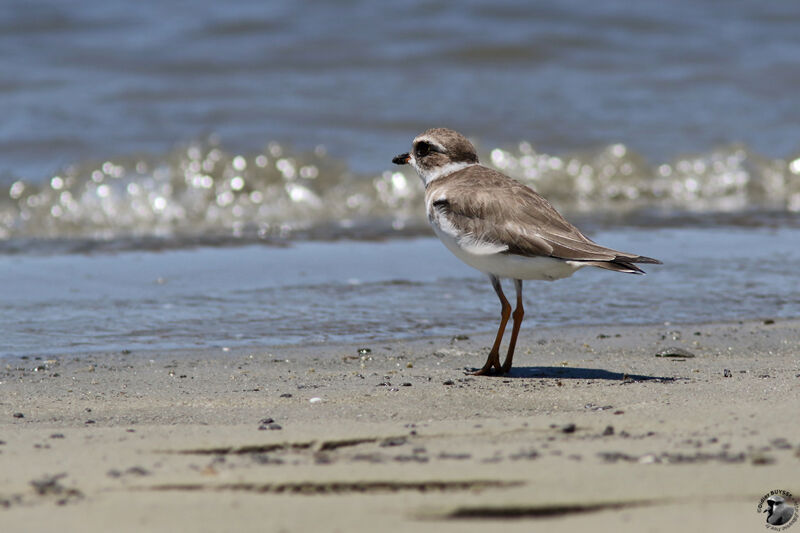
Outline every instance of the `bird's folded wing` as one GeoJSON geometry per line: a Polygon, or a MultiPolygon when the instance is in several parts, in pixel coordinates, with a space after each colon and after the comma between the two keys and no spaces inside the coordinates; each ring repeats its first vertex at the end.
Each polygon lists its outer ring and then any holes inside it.
{"type": "MultiPolygon", "coordinates": [[[[505,246],[507,253],[525,256],[546,256],[568,260],[585,261],[612,261],[620,259],[634,259],[640,256],[617,251],[598,245],[586,237],[555,210],[548,201],[529,188],[497,172],[487,176],[484,167],[480,182],[461,179],[462,183],[450,183],[454,189],[461,189],[458,194],[448,194],[446,202],[441,202],[438,207],[451,223],[476,241],[505,246]]],[[[470,176],[460,173],[465,179],[470,176]]]]}

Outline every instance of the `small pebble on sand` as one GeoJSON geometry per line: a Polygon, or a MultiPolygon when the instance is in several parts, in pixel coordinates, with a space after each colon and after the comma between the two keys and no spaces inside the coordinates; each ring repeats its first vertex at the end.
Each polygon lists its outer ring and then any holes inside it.
{"type": "Polygon", "coordinates": [[[660,351],[655,354],[656,357],[683,358],[694,358],[695,354],[685,349],[678,347],[670,347],[660,351]]]}

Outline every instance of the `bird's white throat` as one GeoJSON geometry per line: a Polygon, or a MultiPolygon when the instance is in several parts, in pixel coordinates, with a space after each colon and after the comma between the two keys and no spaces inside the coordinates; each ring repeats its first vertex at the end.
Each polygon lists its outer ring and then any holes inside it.
{"type": "Polygon", "coordinates": [[[416,160],[412,157],[409,160],[410,165],[414,168],[426,186],[431,182],[439,178],[446,176],[463,169],[477,164],[479,163],[459,162],[454,162],[432,168],[423,168],[418,165],[416,160]]]}

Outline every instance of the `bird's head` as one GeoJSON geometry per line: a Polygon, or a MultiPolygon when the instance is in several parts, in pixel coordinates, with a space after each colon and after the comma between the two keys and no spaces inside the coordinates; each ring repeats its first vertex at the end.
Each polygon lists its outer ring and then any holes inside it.
{"type": "Polygon", "coordinates": [[[775,507],[785,502],[785,500],[782,496],[778,495],[771,495],[766,501],[768,507],[764,512],[772,513],[775,507]]]}
{"type": "Polygon", "coordinates": [[[435,179],[449,174],[470,165],[478,164],[478,159],[475,148],[468,139],[456,131],[444,128],[433,128],[422,133],[413,140],[411,152],[398,155],[392,159],[393,163],[400,165],[409,164],[415,169],[426,185],[435,179]]]}

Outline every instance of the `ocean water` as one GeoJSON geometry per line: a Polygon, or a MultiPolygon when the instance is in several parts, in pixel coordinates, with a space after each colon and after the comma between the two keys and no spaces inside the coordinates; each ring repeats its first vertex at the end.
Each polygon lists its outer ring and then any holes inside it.
{"type": "Polygon", "coordinates": [[[1,354],[390,338],[421,333],[448,334],[493,327],[495,301],[482,276],[459,264],[430,235],[422,209],[422,185],[410,169],[389,164],[417,133],[433,125],[457,128],[475,141],[482,161],[534,187],[601,243],[658,257],[667,263],[643,278],[584,272],[560,284],[529,284],[530,309],[547,299],[547,313],[531,314],[531,324],[669,321],[766,316],[800,316],[795,268],[800,232],[800,68],[800,3],[702,0],[666,2],[517,1],[261,2],[253,0],[161,2],[10,0],[0,4],[0,344],[1,354]],[[471,303],[454,310],[447,298],[471,303]]]}
{"type": "MultiPolygon", "coordinates": [[[[456,335],[492,331],[499,321],[499,304],[487,278],[458,261],[434,237],[373,242],[302,242],[286,247],[254,246],[88,254],[16,255],[0,257],[0,276],[5,282],[0,321],[4,328],[0,355],[42,355],[107,350],[250,346],[331,342],[369,342],[426,335],[456,335]]],[[[585,268],[564,281],[524,283],[527,331],[543,326],[598,324],[630,324],[797,317],[800,303],[796,266],[800,260],[800,232],[796,229],[630,229],[599,232],[593,236],[605,244],[662,258],[665,265],[646,265],[646,277],[585,268]]],[[[513,287],[508,283],[506,293],[513,296],[513,287]]]]}

